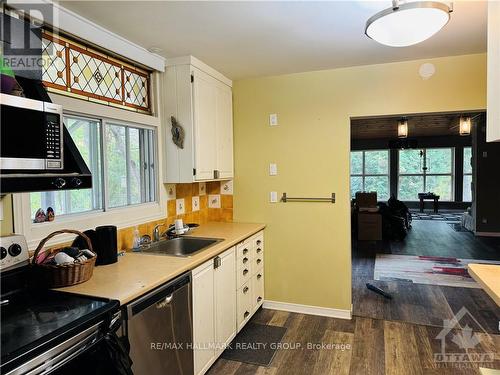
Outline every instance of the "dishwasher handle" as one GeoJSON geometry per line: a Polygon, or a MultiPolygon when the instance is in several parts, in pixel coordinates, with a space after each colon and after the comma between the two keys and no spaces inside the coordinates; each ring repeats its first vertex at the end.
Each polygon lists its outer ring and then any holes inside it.
{"type": "Polygon", "coordinates": [[[175,292],[181,288],[191,283],[191,274],[188,272],[171,281],[166,284],[159,287],[142,297],[132,302],[127,305],[127,318],[129,319],[152,305],[156,305],[157,308],[162,308],[167,306],[171,301],[175,292]]]}

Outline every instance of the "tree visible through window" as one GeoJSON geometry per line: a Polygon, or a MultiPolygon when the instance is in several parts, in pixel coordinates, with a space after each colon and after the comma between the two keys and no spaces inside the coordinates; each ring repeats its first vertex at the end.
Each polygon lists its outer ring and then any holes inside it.
{"type": "Polygon", "coordinates": [[[418,201],[418,193],[427,192],[432,192],[440,196],[441,200],[449,201],[453,199],[453,172],[454,148],[419,149],[399,150],[398,199],[406,201],[418,201]]]}
{"type": "Polygon", "coordinates": [[[46,209],[52,206],[57,216],[99,210],[154,201],[156,178],[155,163],[154,130],[119,124],[109,123],[103,120],[67,115],[64,119],[65,124],[82,156],[92,172],[93,185],[92,189],[40,192],[30,194],[31,210],[33,217],[38,208],[46,209]]]}
{"type": "Polygon", "coordinates": [[[385,200],[389,199],[389,154],[388,150],[376,150],[372,151],[351,151],[351,196],[354,197],[355,193],[359,191],[377,191],[377,200],[385,200]]]}
{"type": "Polygon", "coordinates": [[[463,202],[472,202],[472,164],[471,160],[472,156],[472,147],[464,147],[463,162],[463,202]]]}

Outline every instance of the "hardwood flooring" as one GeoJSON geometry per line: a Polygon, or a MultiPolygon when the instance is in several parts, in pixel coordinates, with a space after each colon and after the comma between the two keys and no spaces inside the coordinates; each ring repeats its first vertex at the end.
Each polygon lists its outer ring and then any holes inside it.
{"type": "MultiPolygon", "coordinates": [[[[392,374],[396,375],[425,374],[479,374],[477,363],[467,361],[456,367],[434,361],[434,353],[440,353],[441,341],[435,337],[442,331],[439,327],[416,325],[411,323],[356,317],[351,320],[345,320],[264,309],[260,309],[251,321],[255,323],[284,326],[288,329],[282,340],[282,344],[290,344],[291,349],[279,348],[269,368],[220,359],[209,370],[208,375],[326,375],[332,374],[355,375],[371,375],[392,374]],[[331,344],[330,348],[308,347],[308,343],[317,344],[331,344]],[[343,345],[343,349],[333,349],[333,344],[343,345]]],[[[499,351],[500,345],[500,336],[483,334],[479,343],[471,352],[476,353],[493,353],[496,358],[494,362],[483,363],[482,366],[500,369],[499,351]]],[[[461,349],[453,348],[454,353],[461,349]]]]}
{"type": "Polygon", "coordinates": [[[378,319],[403,321],[418,324],[442,327],[444,319],[450,319],[464,306],[487,332],[499,334],[500,309],[482,289],[462,288],[417,284],[399,281],[376,281],[372,279],[376,253],[389,253],[405,255],[420,255],[451,256],[459,258],[500,260],[500,238],[479,239],[467,232],[455,232],[446,222],[421,221],[413,221],[413,227],[404,242],[353,242],[352,262],[353,266],[352,278],[353,286],[353,315],[378,319]],[[393,294],[393,300],[387,300],[365,288],[367,281],[393,294]]]}

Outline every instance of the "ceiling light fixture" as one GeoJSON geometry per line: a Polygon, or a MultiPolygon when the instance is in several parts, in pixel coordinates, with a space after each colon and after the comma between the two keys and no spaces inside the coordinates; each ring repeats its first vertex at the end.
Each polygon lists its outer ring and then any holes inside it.
{"type": "Polygon", "coordinates": [[[371,17],[366,23],[365,34],[372,39],[382,44],[393,47],[401,47],[410,46],[421,42],[431,37],[443,28],[448,22],[450,18],[450,14],[453,10],[452,5],[447,5],[441,2],[435,1],[423,1],[401,2],[398,0],[393,0],[393,7],[385,9],[371,17]]]}
{"type": "Polygon", "coordinates": [[[469,117],[462,117],[464,116],[460,117],[459,126],[459,134],[462,136],[466,136],[471,134],[471,118],[469,117]]]}
{"type": "Polygon", "coordinates": [[[407,138],[408,136],[408,123],[407,119],[400,119],[402,120],[398,121],[397,134],[398,132],[398,138],[407,138]]]}

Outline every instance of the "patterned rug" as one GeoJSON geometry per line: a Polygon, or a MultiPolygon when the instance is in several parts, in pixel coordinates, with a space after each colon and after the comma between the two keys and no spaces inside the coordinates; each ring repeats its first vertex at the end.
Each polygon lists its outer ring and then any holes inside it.
{"type": "Polygon", "coordinates": [[[435,220],[453,222],[460,222],[461,218],[462,218],[463,214],[462,212],[441,212],[443,213],[425,212],[421,213],[418,211],[411,211],[413,221],[414,220],[435,220]]]}
{"type": "Polygon", "coordinates": [[[402,281],[420,284],[438,285],[456,287],[480,288],[479,284],[475,282],[468,273],[467,266],[470,263],[497,264],[500,265],[500,261],[495,261],[468,259],[451,258],[447,257],[423,256],[395,255],[391,254],[377,254],[375,262],[374,273],[374,280],[389,281],[402,281]]]}

